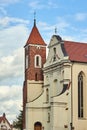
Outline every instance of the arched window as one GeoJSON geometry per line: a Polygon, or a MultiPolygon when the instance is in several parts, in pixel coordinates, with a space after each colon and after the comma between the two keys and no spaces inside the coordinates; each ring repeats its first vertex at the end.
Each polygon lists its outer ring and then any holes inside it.
{"type": "Polygon", "coordinates": [[[54,46],[53,50],[54,48],[54,54],[56,54],[56,48],[54,46]]]}
{"type": "Polygon", "coordinates": [[[56,61],[56,48],[53,48],[54,54],[53,61],[56,61]]]}
{"type": "Polygon", "coordinates": [[[25,62],[25,67],[27,70],[28,66],[28,55],[26,55],[25,62]]]}
{"type": "Polygon", "coordinates": [[[47,87],[46,92],[46,102],[49,102],[49,89],[47,87]]]}
{"type": "Polygon", "coordinates": [[[36,122],[34,125],[34,130],[42,130],[42,126],[41,122],[36,122]]]}
{"type": "Polygon", "coordinates": [[[79,118],[83,118],[84,114],[84,105],[83,102],[84,104],[83,99],[83,87],[84,79],[83,81],[84,77],[83,79],[83,73],[81,71],[78,76],[78,116],[79,118]]]}
{"type": "Polygon", "coordinates": [[[37,56],[36,59],[36,66],[39,66],[39,56],[37,56]]]}
{"type": "Polygon", "coordinates": [[[40,67],[41,69],[41,56],[39,55],[35,55],[35,67],[38,67],[36,68],[40,67]]]}

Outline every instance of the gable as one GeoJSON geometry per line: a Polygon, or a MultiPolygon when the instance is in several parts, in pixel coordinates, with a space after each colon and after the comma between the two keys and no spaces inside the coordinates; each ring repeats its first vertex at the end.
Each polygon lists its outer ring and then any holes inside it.
{"type": "Polygon", "coordinates": [[[50,41],[48,48],[50,48],[50,47],[55,45],[56,44],[57,44],[62,41],[62,38],[58,35],[53,35],[50,41]]]}
{"type": "Polygon", "coordinates": [[[9,122],[5,116],[1,116],[0,119],[0,124],[3,124],[10,128],[12,128],[11,124],[9,122]]]}
{"type": "Polygon", "coordinates": [[[47,64],[47,66],[51,64],[52,64],[62,61],[60,60],[65,60],[65,58],[68,59],[68,57],[67,53],[65,49],[64,42],[60,36],[54,35],[53,35],[50,41],[50,43],[48,47],[49,48],[48,55],[45,65],[47,64]]]}
{"type": "Polygon", "coordinates": [[[64,59],[77,62],[86,62],[87,64],[87,44],[85,43],[76,42],[70,41],[66,41],[62,40],[62,38],[58,35],[53,35],[51,39],[48,47],[49,49],[47,60],[46,62],[48,65],[53,64],[54,64],[54,58],[56,59],[55,62],[56,64],[56,62],[60,62],[62,60],[66,60],[64,59]],[[56,48],[56,57],[54,57],[55,53],[54,55],[54,48],[56,48]]]}

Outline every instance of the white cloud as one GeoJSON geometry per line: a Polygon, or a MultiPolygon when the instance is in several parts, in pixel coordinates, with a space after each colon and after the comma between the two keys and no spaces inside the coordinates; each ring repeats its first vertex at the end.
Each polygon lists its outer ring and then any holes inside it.
{"type": "Polygon", "coordinates": [[[7,119],[11,122],[15,119],[18,114],[20,109],[22,109],[22,89],[24,87],[20,85],[23,84],[24,66],[24,49],[23,47],[26,43],[26,39],[27,39],[29,34],[28,29],[26,25],[29,22],[27,21],[22,19],[9,17],[5,17],[2,19],[0,19],[0,29],[1,27],[0,34],[0,105],[0,115],[2,115],[5,111],[7,119]],[[14,25],[11,24],[15,23],[14,24],[14,25]]]}
{"type": "Polygon", "coordinates": [[[1,115],[5,112],[8,119],[12,124],[12,121],[16,119],[16,117],[19,112],[20,109],[21,111],[22,107],[22,86],[16,85],[12,85],[14,86],[0,86],[0,115],[1,115]]]}
{"type": "Polygon", "coordinates": [[[11,79],[16,77],[20,77],[23,76],[23,72],[24,68],[23,63],[24,63],[23,59],[24,61],[24,50],[23,46],[25,45],[27,37],[28,37],[28,30],[26,26],[22,25],[18,25],[16,26],[11,27],[1,30],[0,33],[0,51],[1,49],[0,54],[0,79],[2,79],[1,81],[9,79],[7,78],[11,78],[11,79]]]}
{"type": "Polygon", "coordinates": [[[58,30],[59,31],[65,31],[66,29],[67,28],[71,25],[69,23],[65,21],[62,21],[57,24],[58,30]]]}
{"type": "MultiPolygon", "coordinates": [[[[42,33],[45,39],[45,41],[48,45],[51,37],[51,36],[55,34],[55,29],[56,28],[57,29],[57,33],[56,34],[58,35],[62,34],[63,37],[63,33],[67,33],[68,28],[69,30],[70,25],[67,21],[62,19],[63,18],[58,18],[57,21],[57,23],[53,25],[50,25],[45,22],[39,21],[37,25],[39,28],[40,32],[42,32],[41,35],[42,33]],[[42,27],[43,27],[43,28],[42,29],[42,27]],[[46,36],[46,34],[47,34],[47,35],[46,36]]],[[[66,36],[69,38],[67,39],[72,39],[71,36],[66,36]]],[[[66,37],[65,35],[64,39],[66,37]]]]}
{"type": "Polygon", "coordinates": [[[48,7],[51,8],[58,8],[58,4],[55,3],[57,2],[49,1],[48,2],[48,7]]]}
{"type": "MultiPolygon", "coordinates": [[[[17,85],[13,85],[11,86],[0,86],[0,102],[3,98],[3,100],[6,99],[8,100],[9,99],[13,101],[16,100],[22,99],[20,98],[22,93],[20,90],[23,90],[21,89],[22,87],[17,85]],[[14,100],[12,100],[12,98],[13,97],[14,100]],[[19,95],[19,93],[20,93],[20,94],[19,95]]],[[[11,105],[9,101],[7,106],[9,106],[9,103],[11,105]]]]}
{"type": "MultiPolygon", "coordinates": [[[[24,42],[25,39],[23,40],[24,33],[26,33],[25,29],[22,28],[22,26],[17,26],[18,28],[18,31],[17,29],[16,27],[14,27],[1,31],[2,33],[2,40],[1,40],[3,44],[2,45],[1,43],[3,49],[4,47],[7,51],[7,52],[2,49],[3,53],[0,59],[0,81],[4,83],[9,77],[9,82],[12,82],[12,80],[14,81],[16,85],[15,85],[9,86],[0,86],[0,102],[1,106],[0,109],[1,115],[4,111],[6,113],[8,120],[12,122],[16,117],[19,112],[20,108],[21,110],[22,100],[22,86],[17,85],[18,84],[23,84],[23,80],[22,79],[21,83],[18,82],[20,77],[23,77],[23,71],[24,73],[23,67],[24,69],[23,63],[24,57],[23,43],[21,44],[20,42],[24,42]],[[19,31],[20,31],[20,35],[19,33],[17,34],[16,31],[18,32],[19,31]],[[21,39],[20,41],[17,39],[15,39],[19,37],[19,39],[21,39]],[[17,48],[13,46],[16,44],[17,48]],[[17,44],[19,44],[19,47],[21,48],[18,48],[17,44]],[[10,53],[9,51],[9,47],[11,51],[10,53]],[[9,38],[7,37],[11,37],[11,39],[9,38]],[[17,80],[14,79],[17,78],[17,80]],[[17,37],[15,36],[19,36],[17,37]],[[15,41],[17,40],[17,42],[15,41]],[[12,45],[9,45],[10,44],[12,45]]],[[[8,82],[7,84],[9,84],[8,82]]]]}
{"type": "Polygon", "coordinates": [[[75,19],[78,21],[83,21],[87,19],[87,13],[78,13],[75,15],[75,19]]]}
{"type": "Polygon", "coordinates": [[[49,31],[54,29],[54,25],[48,25],[47,23],[39,21],[38,23],[38,27],[42,30],[45,31],[43,30],[48,31],[49,31]],[[42,29],[42,27],[43,27],[43,28],[42,29]]]}
{"type": "Polygon", "coordinates": [[[6,15],[7,13],[7,11],[3,8],[5,7],[0,7],[0,14],[2,15],[6,15]]]}
{"type": "Polygon", "coordinates": [[[47,9],[52,8],[50,9],[54,8],[58,8],[58,5],[51,1],[45,1],[45,3],[38,0],[36,1],[29,2],[29,5],[33,10],[38,9],[47,9]]]}
{"type": "Polygon", "coordinates": [[[16,51],[16,49],[24,46],[26,42],[26,40],[28,37],[28,29],[25,25],[21,24],[20,24],[13,26],[3,29],[0,30],[0,58],[2,56],[6,56],[10,54],[11,56],[13,52],[15,49],[16,51]]]}
{"type": "Polygon", "coordinates": [[[44,8],[44,5],[39,2],[41,1],[31,1],[33,2],[29,2],[29,6],[34,9],[40,9],[44,8]]]}
{"type": "Polygon", "coordinates": [[[71,41],[75,41],[75,37],[74,37],[67,35],[63,35],[62,38],[63,36],[63,40],[71,41]]]}
{"type": "MultiPolygon", "coordinates": [[[[55,27],[57,27],[57,30],[60,31],[61,30],[62,31],[66,30],[64,29],[70,26],[68,22],[61,20],[62,21],[58,21],[57,24],[51,25],[46,24],[48,23],[42,22],[38,22],[38,27],[39,25],[40,30],[47,31],[48,31],[51,32],[49,31],[55,32],[55,27]],[[43,28],[42,29],[42,27],[43,27],[43,28]]],[[[45,33],[46,33],[46,32],[45,31],[45,33]]]]}
{"type": "Polygon", "coordinates": [[[24,20],[19,18],[9,17],[5,16],[7,17],[0,18],[0,26],[1,26],[5,27],[14,23],[17,24],[29,24],[29,21],[28,20],[24,20]]]}
{"type": "Polygon", "coordinates": [[[15,52],[11,55],[2,57],[0,60],[0,67],[1,65],[0,70],[0,79],[2,79],[2,80],[6,78],[9,78],[22,76],[24,71],[23,70],[23,64],[24,60],[23,62],[24,54],[23,56],[24,52],[23,54],[23,48],[20,48],[20,49],[13,51],[15,52]]]}
{"type": "Polygon", "coordinates": [[[23,84],[24,66],[24,48],[23,48],[25,44],[29,34],[26,24],[30,23],[26,20],[21,19],[12,17],[2,17],[4,18],[0,18],[0,54],[0,105],[1,103],[0,110],[0,115],[1,115],[5,112],[8,119],[8,120],[12,122],[16,117],[18,114],[20,109],[23,109],[21,108],[22,104],[22,90],[23,86],[20,86],[23,84]]]}
{"type": "Polygon", "coordinates": [[[0,5],[5,6],[9,4],[11,4],[21,1],[19,0],[0,0],[0,5]]]}

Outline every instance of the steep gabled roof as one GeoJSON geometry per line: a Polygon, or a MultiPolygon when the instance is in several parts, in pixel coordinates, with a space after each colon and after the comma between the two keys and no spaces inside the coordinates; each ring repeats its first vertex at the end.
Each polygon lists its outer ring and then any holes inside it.
{"type": "Polygon", "coordinates": [[[3,117],[0,117],[0,123],[4,120],[3,117]]]}
{"type": "Polygon", "coordinates": [[[26,45],[31,44],[44,45],[46,45],[38,30],[38,28],[36,26],[36,20],[34,18],[34,25],[31,32],[26,44],[26,45]]]}
{"type": "Polygon", "coordinates": [[[3,122],[7,122],[11,129],[12,127],[12,126],[7,119],[5,115],[5,113],[3,113],[3,116],[0,116],[0,124],[3,120],[3,122]]]}
{"type": "Polygon", "coordinates": [[[83,62],[87,62],[87,44],[86,43],[82,43],[70,41],[64,41],[64,46],[66,51],[68,55],[70,60],[72,61],[83,62]]]}

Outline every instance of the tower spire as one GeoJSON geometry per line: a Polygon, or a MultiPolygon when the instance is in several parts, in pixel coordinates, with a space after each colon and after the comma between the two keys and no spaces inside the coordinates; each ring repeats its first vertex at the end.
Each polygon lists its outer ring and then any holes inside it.
{"type": "Polygon", "coordinates": [[[57,27],[55,27],[55,34],[57,34],[57,27]]]}
{"type": "Polygon", "coordinates": [[[36,26],[36,12],[34,10],[34,26],[36,26]]]}

